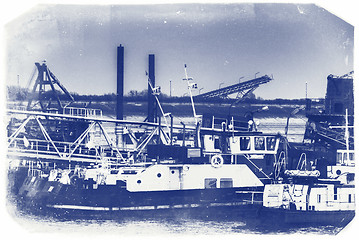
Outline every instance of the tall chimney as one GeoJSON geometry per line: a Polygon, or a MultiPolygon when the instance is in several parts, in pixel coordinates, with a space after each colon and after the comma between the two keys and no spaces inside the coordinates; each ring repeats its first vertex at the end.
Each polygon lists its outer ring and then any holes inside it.
{"type": "MultiPolygon", "coordinates": [[[[117,83],[116,104],[116,119],[119,120],[123,120],[123,103],[124,83],[124,48],[121,44],[117,49],[117,83]]],[[[119,124],[117,122],[115,131],[116,133],[116,143],[117,147],[123,147],[123,141],[122,137],[123,133],[123,127],[119,124]]]]}
{"type": "MultiPolygon", "coordinates": [[[[147,118],[148,122],[156,122],[156,104],[155,97],[153,96],[151,87],[148,83],[148,114],[147,118]]],[[[150,54],[149,57],[149,80],[151,83],[153,88],[154,86],[155,88],[155,56],[154,54],[150,54]]]]}

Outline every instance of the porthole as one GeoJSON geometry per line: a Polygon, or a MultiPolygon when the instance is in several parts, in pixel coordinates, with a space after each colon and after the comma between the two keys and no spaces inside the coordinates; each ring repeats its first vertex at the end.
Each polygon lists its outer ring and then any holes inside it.
{"type": "Polygon", "coordinates": [[[158,173],[157,176],[159,179],[161,177],[161,173],[158,173]]]}
{"type": "Polygon", "coordinates": [[[137,183],[140,184],[141,184],[141,180],[137,180],[137,183]]]}
{"type": "Polygon", "coordinates": [[[175,171],[173,170],[170,172],[173,174],[175,174],[175,171]]]}
{"type": "Polygon", "coordinates": [[[337,175],[341,175],[341,170],[338,169],[336,172],[337,175]]]}

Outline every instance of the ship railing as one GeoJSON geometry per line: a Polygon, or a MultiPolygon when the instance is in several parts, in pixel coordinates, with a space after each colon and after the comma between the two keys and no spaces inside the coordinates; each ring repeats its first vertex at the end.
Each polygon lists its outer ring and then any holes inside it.
{"type": "Polygon", "coordinates": [[[82,108],[72,107],[64,107],[63,110],[63,114],[74,116],[91,117],[97,117],[101,118],[103,116],[102,111],[101,109],[82,108]]]}
{"type": "MultiPolygon", "coordinates": [[[[82,164],[87,163],[104,164],[103,159],[101,157],[94,155],[88,155],[74,154],[68,159],[66,154],[59,156],[55,152],[50,154],[48,152],[31,150],[29,151],[18,151],[8,152],[8,155],[16,156],[17,157],[21,157],[25,160],[32,162],[38,162],[36,161],[45,162],[49,162],[64,161],[70,163],[68,164],[75,163],[80,163],[82,164]]],[[[121,158],[114,157],[106,159],[107,162],[106,165],[111,166],[116,166],[131,165],[131,162],[124,162],[121,158]]]]}
{"type": "Polygon", "coordinates": [[[69,142],[65,142],[53,141],[51,144],[49,141],[36,139],[16,138],[10,145],[8,148],[8,151],[18,152],[19,154],[28,153],[36,156],[36,158],[40,155],[44,158],[47,154],[49,159],[52,157],[57,155],[64,160],[72,153],[72,155],[68,160],[70,161],[75,158],[79,160],[84,159],[95,160],[99,160],[103,158],[107,158],[111,161],[117,161],[117,162],[121,160],[120,156],[117,155],[117,151],[113,149],[107,148],[103,148],[100,146],[92,148],[87,147],[86,144],[80,144],[77,148],[75,152],[71,153],[75,147],[73,143],[69,142]]]}
{"type": "MultiPolygon", "coordinates": [[[[348,204],[355,204],[355,199],[347,200],[340,200],[339,193],[337,196],[338,200],[329,200],[323,201],[324,206],[322,203],[305,201],[300,201],[282,200],[284,199],[278,200],[272,200],[274,199],[260,201],[264,206],[268,206],[274,208],[282,208],[286,206],[289,208],[289,203],[299,204],[302,206],[307,206],[303,209],[298,209],[300,210],[304,210],[321,211],[326,207],[332,207],[331,211],[334,211],[334,209],[346,209],[348,208],[348,204]]],[[[245,200],[249,203],[251,201],[245,200]]],[[[346,194],[342,194],[343,197],[346,194]]],[[[254,203],[256,202],[255,200],[254,203]]]]}
{"type": "MultiPolygon", "coordinates": [[[[64,107],[62,110],[62,114],[67,115],[75,116],[90,117],[95,117],[102,118],[103,116],[102,110],[100,109],[87,108],[71,107],[64,107]]],[[[13,106],[9,106],[9,109],[21,111],[28,111],[27,107],[22,105],[11,105],[13,106]]],[[[46,111],[46,113],[58,114],[60,113],[61,114],[57,108],[47,108],[46,111]]],[[[41,111],[41,109],[37,109],[40,111],[41,111]]]]}
{"type": "MultiPolygon", "coordinates": [[[[263,192],[261,191],[236,191],[236,194],[250,194],[250,200],[246,199],[242,200],[248,204],[261,204],[264,202],[261,200],[256,200],[256,195],[258,198],[258,194],[259,196],[263,195],[263,192]]],[[[261,199],[263,199],[262,197],[261,199]]]]}
{"type": "Polygon", "coordinates": [[[11,109],[21,111],[26,111],[27,109],[27,107],[22,105],[13,105],[8,107],[11,109]]]}
{"type": "Polygon", "coordinates": [[[28,176],[37,177],[43,175],[43,171],[36,168],[38,166],[34,166],[34,162],[30,162],[28,166],[28,176]]]}
{"type": "MultiPolygon", "coordinates": [[[[27,112],[25,111],[29,111],[28,107],[24,105],[8,105],[8,109],[20,111],[27,112]]],[[[48,113],[58,114],[58,109],[56,108],[46,108],[48,109],[44,110],[47,114],[48,113]]],[[[30,111],[43,111],[42,109],[38,108],[40,109],[33,108],[35,109],[31,109],[30,111]]]]}

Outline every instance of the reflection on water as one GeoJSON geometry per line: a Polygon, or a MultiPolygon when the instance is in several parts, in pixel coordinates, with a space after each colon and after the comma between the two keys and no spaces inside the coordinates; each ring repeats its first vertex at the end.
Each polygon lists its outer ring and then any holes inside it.
{"type": "Polygon", "coordinates": [[[69,215],[63,214],[59,215],[53,214],[33,214],[28,212],[16,210],[16,216],[13,216],[22,227],[31,232],[44,233],[64,233],[69,232],[83,234],[121,234],[121,236],[131,235],[150,236],[154,236],[171,234],[184,236],[201,235],[264,234],[276,235],[291,234],[297,234],[334,235],[340,232],[344,226],[322,225],[324,226],[286,224],[279,222],[270,222],[264,221],[255,217],[251,213],[237,214],[233,210],[213,209],[204,213],[191,210],[174,210],[176,211],[157,213],[151,212],[122,216],[118,212],[114,215],[109,216],[103,213],[98,213],[94,214],[87,212],[73,215],[73,213],[69,215]]]}

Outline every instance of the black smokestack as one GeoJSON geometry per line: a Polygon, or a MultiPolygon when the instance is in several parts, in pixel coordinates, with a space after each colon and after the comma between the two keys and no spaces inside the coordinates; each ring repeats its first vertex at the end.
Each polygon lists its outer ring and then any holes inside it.
{"type": "Polygon", "coordinates": [[[119,120],[123,120],[123,103],[124,83],[124,48],[121,44],[117,49],[117,92],[116,114],[116,119],[119,120]]]}
{"type": "MultiPolygon", "coordinates": [[[[152,94],[152,90],[150,85],[148,83],[148,116],[147,118],[148,122],[156,122],[156,103],[154,95],[152,94]]],[[[149,80],[151,83],[153,88],[154,86],[155,88],[155,56],[154,54],[150,54],[149,57],[149,80]]]]}

